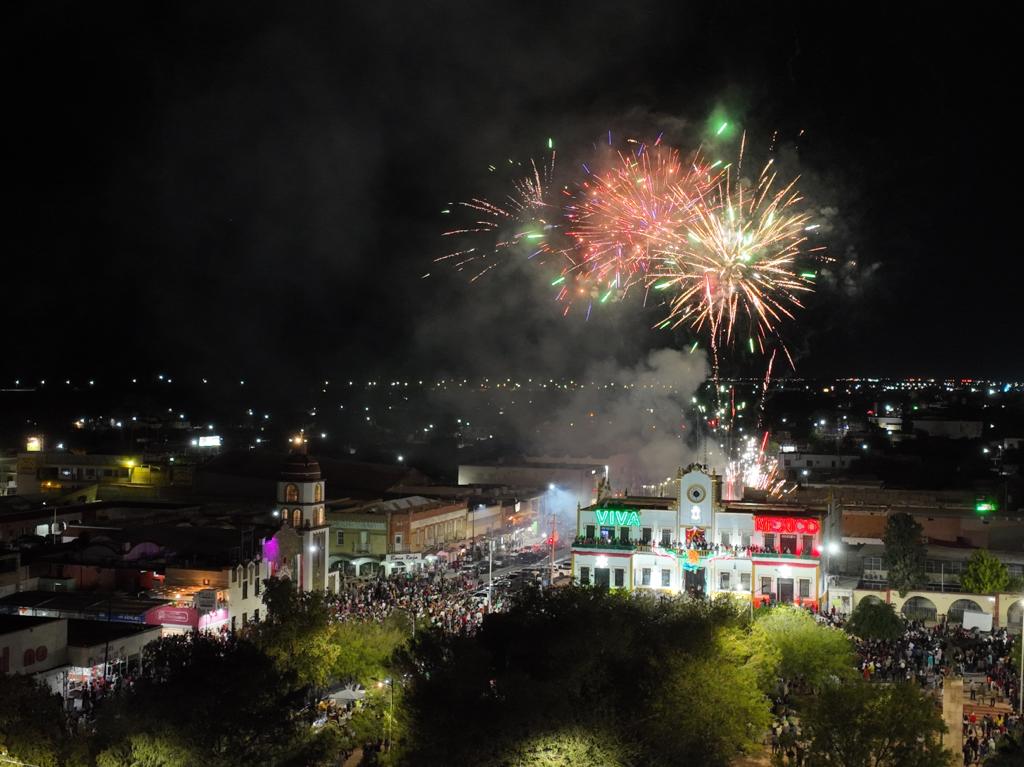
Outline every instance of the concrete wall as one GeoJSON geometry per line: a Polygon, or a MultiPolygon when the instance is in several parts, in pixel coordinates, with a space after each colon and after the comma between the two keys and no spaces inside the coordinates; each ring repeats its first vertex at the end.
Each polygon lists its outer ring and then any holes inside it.
{"type": "Polygon", "coordinates": [[[0,635],[0,668],[6,668],[7,673],[35,674],[65,664],[67,660],[67,620],[57,619],[45,623],[0,635]]]}
{"type": "Polygon", "coordinates": [[[954,592],[909,591],[904,597],[894,590],[882,591],[878,590],[856,589],[854,593],[854,607],[870,595],[893,605],[896,611],[901,613],[908,602],[915,597],[926,598],[936,607],[936,619],[940,620],[947,615],[953,603],[963,599],[975,602],[983,612],[993,615],[993,628],[1006,627],[1013,631],[1019,631],[1021,602],[1024,597],[1020,594],[998,594],[993,596],[954,592]],[[1010,621],[1012,611],[1014,620],[1010,621]]]}

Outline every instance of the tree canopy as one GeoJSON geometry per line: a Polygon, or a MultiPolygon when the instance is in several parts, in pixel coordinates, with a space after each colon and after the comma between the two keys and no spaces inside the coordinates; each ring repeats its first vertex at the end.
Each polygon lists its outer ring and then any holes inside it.
{"type": "Polygon", "coordinates": [[[881,601],[862,599],[853,610],[846,624],[846,630],[851,634],[862,639],[872,639],[889,640],[896,639],[903,635],[906,625],[902,617],[897,613],[892,605],[881,601]]]}
{"type": "Polygon", "coordinates": [[[223,765],[270,763],[281,765],[320,764],[337,751],[332,732],[324,730],[315,735],[300,714],[306,701],[306,690],[293,671],[281,669],[253,643],[243,639],[223,639],[204,634],[160,638],[147,648],[142,674],[131,689],[108,700],[100,710],[97,764],[101,767],[175,767],[188,764],[223,765]]]}
{"type": "Polygon", "coordinates": [[[69,742],[60,696],[53,694],[29,676],[0,674],[0,755],[42,767],[54,767],[62,763],[69,749],[69,742]]]}
{"type": "Polygon", "coordinates": [[[808,612],[795,607],[783,605],[767,610],[759,611],[751,631],[751,643],[754,654],[754,661],[767,668],[773,669],[778,676],[787,679],[803,678],[813,686],[848,677],[853,671],[853,647],[849,638],[842,630],[820,626],[808,612]]]}
{"type": "Polygon", "coordinates": [[[925,566],[927,549],[922,540],[922,528],[910,514],[896,513],[888,518],[884,535],[884,559],[890,585],[896,588],[901,596],[906,596],[907,592],[926,584],[925,566]]]}
{"type": "Polygon", "coordinates": [[[984,549],[977,549],[972,554],[964,570],[960,580],[962,589],[968,592],[978,594],[993,594],[1005,591],[1010,585],[1010,576],[1007,566],[1001,561],[984,549]]]}
{"type": "Polygon", "coordinates": [[[936,767],[950,764],[951,753],[943,749],[941,737],[946,728],[936,706],[912,684],[903,683],[880,685],[853,679],[841,685],[826,685],[811,699],[802,714],[802,726],[809,739],[807,764],[811,767],[936,767]]]}
{"type": "Polygon", "coordinates": [[[755,673],[735,651],[726,632],[742,626],[741,611],[727,602],[639,599],[587,589],[570,588],[528,596],[508,613],[489,616],[476,638],[451,638],[428,632],[419,637],[405,664],[408,676],[409,764],[425,765],[445,763],[538,765],[572,763],[541,755],[568,753],[566,733],[584,734],[602,755],[591,763],[660,765],[675,763],[698,748],[704,765],[722,765],[763,736],[768,720],[768,702],[755,684],[755,673]],[[723,718],[722,711],[738,712],[723,718]]]}

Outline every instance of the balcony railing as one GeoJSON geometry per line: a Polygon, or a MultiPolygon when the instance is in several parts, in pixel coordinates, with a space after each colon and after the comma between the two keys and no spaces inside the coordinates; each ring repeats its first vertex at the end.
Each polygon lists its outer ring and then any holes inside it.
{"type": "Polygon", "coordinates": [[[632,551],[637,549],[638,543],[634,541],[618,539],[598,539],[581,537],[577,537],[573,542],[573,547],[580,548],[599,548],[604,549],[627,550],[632,551]]]}

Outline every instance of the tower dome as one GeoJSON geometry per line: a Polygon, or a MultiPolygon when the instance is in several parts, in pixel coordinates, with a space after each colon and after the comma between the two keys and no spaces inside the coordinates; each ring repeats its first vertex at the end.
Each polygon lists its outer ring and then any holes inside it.
{"type": "Polygon", "coordinates": [[[317,461],[306,453],[293,452],[288,456],[281,469],[280,480],[284,482],[316,482],[321,480],[322,476],[320,467],[317,461]]]}

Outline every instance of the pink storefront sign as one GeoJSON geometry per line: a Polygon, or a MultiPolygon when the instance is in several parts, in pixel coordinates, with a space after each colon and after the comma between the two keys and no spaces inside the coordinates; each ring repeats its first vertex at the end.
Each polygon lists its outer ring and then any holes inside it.
{"type": "Polygon", "coordinates": [[[152,625],[190,626],[194,628],[198,625],[198,611],[194,608],[165,606],[151,609],[146,615],[146,623],[152,625]]]}

